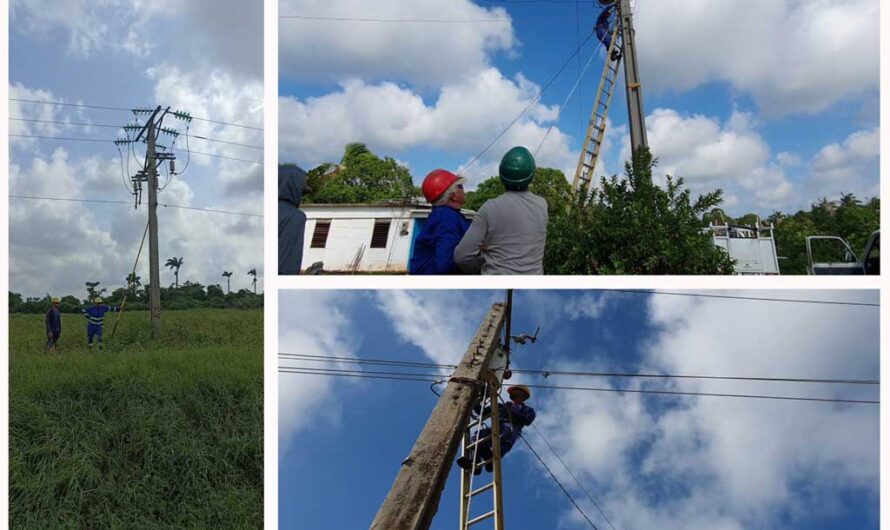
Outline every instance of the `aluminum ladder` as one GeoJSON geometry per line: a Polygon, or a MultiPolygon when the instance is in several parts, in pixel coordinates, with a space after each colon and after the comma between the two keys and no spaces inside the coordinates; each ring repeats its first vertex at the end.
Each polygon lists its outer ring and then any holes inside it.
{"type": "Polygon", "coordinates": [[[463,435],[461,456],[471,458],[473,463],[470,469],[462,469],[460,517],[460,530],[469,530],[472,526],[492,518],[495,530],[504,530],[501,463],[500,430],[498,403],[499,393],[499,385],[496,377],[490,371],[480,401],[480,411],[478,418],[469,420],[463,435]],[[473,498],[491,491],[492,509],[474,517],[471,513],[471,506],[473,498]],[[492,467],[492,482],[477,487],[473,484],[476,469],[483,469],[490,463],[492,467]],[[491,441],[492,458],[477,463],[476,457],[479,445],[491,441]],[[491,435],[483,437],[479,436],[480,431],[486,427],[486,419],[491,429],[491,435]]]}
{"type": "Polygon", "coordinates": [[[619,27],[620,23],[616,21],[609,48],[606,55],[603,71],[585,137],[583,146],[573,181],[572,192],[576,193],[581,188],[589,189],[604,138],[606,126],[606,121],[613,96],[615,91],[619,68],[623,54],[619,55],[613,60],[615,50],[623,51],[623,37],[619,27]]]}

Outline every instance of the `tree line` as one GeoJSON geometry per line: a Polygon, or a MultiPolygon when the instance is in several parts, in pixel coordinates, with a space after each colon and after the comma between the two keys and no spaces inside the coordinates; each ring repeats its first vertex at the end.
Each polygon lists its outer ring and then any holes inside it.
{"type": "MultiPolygon", "coordinates": [[[[842,194],[839,200],[820,199],[807,210],[788,215],[777,210],[765,218],[753,213],[734,218],[722,211],[723,191],[718,189],[693,197],[682,177],[669,177],[665,187],[657,186],[651,177],[658,160],[645,148],[638,151],[625,165],[624,174],[600,178],[597,186],[573,194],[564,173],[556,169],[539,167],[530,190],[546,199],[550,217],[544,267],[547,274],[731,274],[733,269],[728,255],[714,245],[711,235],[702,230],[712,222],[754,226],[759,221],[773,224],[781,274],[805,274],[807,261],[805,239],[809,235],[835,235],[846,239],[857,253],[862,251],[871,232],[879,227],[880,203],[878,198],[859,199],[850,194],[842,194]]],[[[325,163],[309,170],[303,198],[306,203],[366,203],[407,199],[421,195],[408,169],[389,157],[381,158],[359,142],[347,145],[340,163],[325,163]]],[[[465,208],[476,210],[487,200],[504,193],[505,189],[497,176],[493,176],[468,193],[465,208]]]]}
{"type": "MultiPolygon", "coordinates": [[[[160,288],[161,307],[166,310],[180,310],[200,308],[239,309],[263,308],[263,295],[252,292],[248,289],[242,289],[235,292],[225,292],[222,286],[215,284],[205,286],[196,282],[187,281],[180,285],[160,288]]],[[[126,309],[131,310],[147,310],[149,306],[149,285],[140,283],[138,278],[128,277],[128,286],[115,289],[109,292],[107,288],[101,287],[99,282],[85,282],[87,297],[82,299],[70,294],[60,297],[60,311],[67,313],[79,313],[85,305],[91,304],[94,298],[101,297],[108,303],[118,305],[126,299],[126,309]]],[[[20,293],[9,292],[9,313],[43,313],[49,309],[53,297],[48,293],[41,297],[23,297],[20,293]]]]}

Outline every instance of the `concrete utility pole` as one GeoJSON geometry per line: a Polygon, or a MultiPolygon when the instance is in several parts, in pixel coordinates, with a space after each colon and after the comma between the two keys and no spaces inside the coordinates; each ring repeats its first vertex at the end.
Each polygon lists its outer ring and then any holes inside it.
{"type": "Polygon", "coordinates": [[[635,38],[630,0],[619,0],[618,10],[621,27],[623,48],[622,52],[624,61],[629,125],[631,136],[631,142],[632,152],[635,153],[639,148],[648,146],[642,93],[636,53],[635,38]]]}
{"type": "Polygon", "coordinates": [[[157,206],[158,178],[156,154],[156,135],[155,122],[160,106],[148,121],[147,128],[147,139],[146,170],[148,179],[149,250],[150,282],[149,304],[152,329],[152,337],[156,339],[160,337],[160,316],[161,318],[158,235],[157,206]]]}
{"type": "Polygon", "coordinates": [[[469,417],[473,404],[477,402],[484,384],[483,377],[493,353],[500,345],[501,332],[506,318],[505,305],[498,303],[493,305],[485,317],[454,374],[441,396],[428,421],[407,458],[403,462],[395,481],[371,525],[371,530],[426,530],[430,527],[469,417]]]}

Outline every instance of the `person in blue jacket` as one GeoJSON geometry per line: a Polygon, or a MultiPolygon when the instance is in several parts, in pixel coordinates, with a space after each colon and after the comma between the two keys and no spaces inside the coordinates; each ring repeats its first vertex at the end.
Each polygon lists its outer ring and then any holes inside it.
{"type": "Polygon", "coordinates": [[[94,305],[83,310],[84,315],[87,321],[87,331],[88,347],[92,349],[94,336],[98,344],[98,349],[102,350],[102,340],[104,316],[107,312],[119,312],[121,307],[104,305],[101,298],[97,297],[93,300],[94,305]]]}
{"type": "Polygon", "coordinates": [[[428,174],[422,185],[422,190],[426,199],[432,204],[433,208],[424,227],[415,241],[413,253],[409,265],[409,274],[461,274],[453,259],[454,250],[470,226],[470,221],[459,212],[466,200],[463,186],[465,179],[443,169],[436,169],[428,174]]]}
{"type": "Polygon", "coordinates": [[[57,345],[60,338],[61,330],[60,298],[52,298],[52,303],[50,308],[45,315],[45,320],[47,339],[47,344],[46,349],[49,351],[55,351],[57,345]]]}
{"type": "MultiPolygon", "coordinates": [[[[529,426],[536,419],[536,413],[534,409],[524,403],[531,397],[530,389],[523,385],[516,385],[508,388],[508,392],[511,402],[503,404],[498,408],[499,416],[501,457],[507,454],[521,435],[523,427],[529,426]]],[[[476,463],[481,463],[492,458],[492,442],[488,440],[478,444],[476,452],[476,463]]],[[[472,468],[472,456],[463,456],[457,459],[457,464],[462,468],[468,470],[472,468]]],[[[491,429],[487,427],[480,430],[476,439],[483,439],[491,434],[491,429]]],[[[485,465],[486,471],[490,472],[494,469],[490,462],[485,465]]],[[[475,474],[481,474],[481,468],[475,468],[475,474]]],[[[490,409],[486,408],[481,414],[487,414],[490,409]]],[[[478,404],[474,413],[480,413],[478,404]]]]}
{"type": "MultiPolygon", "coordinates": [[[[595,28],[595,33],[597,38],[603,45],[608,52],[611,45],[612,32],[614,28],[611,27],[610,20],[612,5],[603,9],[596,21],[595,28]]],[[[621,52],[618,46],[616,46],[611,55],[611,60],[615,61],[621,58],[621,52]]]]}

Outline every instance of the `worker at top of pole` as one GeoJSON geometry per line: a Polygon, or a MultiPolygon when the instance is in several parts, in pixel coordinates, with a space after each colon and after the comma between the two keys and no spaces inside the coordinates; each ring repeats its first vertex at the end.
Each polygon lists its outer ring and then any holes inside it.
{"type": "Polygon", "coordinates": [[[485,202],[474,217],[469,229],[455,249],[454,254],[455,263],[466,273],[498,274],[543,274],[543,259],[547,235],[548,213],[546,200],[529,191],[536,169],[534,157],[525,147],[513,147],[502,158],[499,168],[500,179],[507,192],[485,202]]]}
{"type": "Polygon", "coordinates": [[[92,349],[94,336],[98,345],[98,349],[103,350],[102,340],[104,316],[107,312],[116,312],[120,311],[120,306],[110,306],[103,304],[101,297],[95,297],[92,306],[82,310],[87,321],[87,331],[88,347],[92,349]]]}
{"type": "Polygon", "coordinates": [[[454,249],[469,228],[471,222],[459,211],[467,199],[463,187],[466,179],[443,169],[435,169],[427,175],[422,184],[422,190],[425,198],[434,206],[423,228],[415,241],[414,248],[409,264],[409,274],[460,274],[461,270],[456,267],[454,260],[454,249]]]}
{"type": "MultiPolygon", "coordinates": [[[[511,401],[499,406],[498,411],[500,431],[500,444],[502,457],[508,453],[520,436],[523,428],[530,425],[536,419],[536,413],[534,409],[524,403],[531,397],[530,389],[523,385],[510,386],[507,391],[511,401]]],[[[476,462],[481,463],[493,457],[491,440],[478,443],[476,454],[476,462]]],[[[471,455],[461,457],[456,461],[460,467],[467,470],[473,469],[473,460],[471,455]]],[[[479,431],[474,439],[481,440],[490,435],[492,431],[488,426],[479,431]]],[[[490,410],[490,406],[481,411],[478,404],[473,413],[487,414],[490,410]]],[[[493,468],[492,463],[487,463],[484,468],[490,473],[493,468]]],[[[481,467],[476,467],[474,471],[477,475],[481,473],[481,467]]]]}
{"type": "MultiPolygon", "coordinates": [[[[602,10],[596,21],[594,29],[597,38],[603,45],[607,52],[611,46],[612,36],[614,29],[611,24],[611,14],[614,4],[606,7],[602,10]]],[[[616,44],[616,48],[612,51],[611,60],[616,61],[621,58],[621,51],[616,44]]]]}
{"type": "Polygon", "coordinates": [[[51,301],[51,306],[45,315],[45,319],[47,342],[46,350],[50,351],[55,351],[61,332],[61,322],[60,299],[54,296],[51,301]]]}

